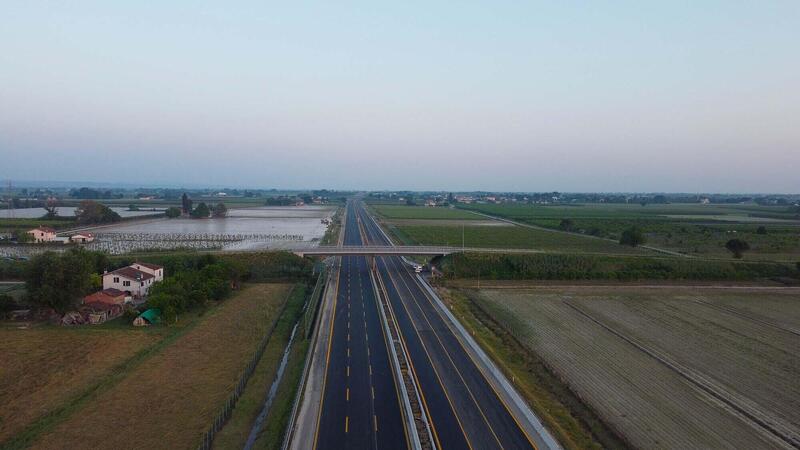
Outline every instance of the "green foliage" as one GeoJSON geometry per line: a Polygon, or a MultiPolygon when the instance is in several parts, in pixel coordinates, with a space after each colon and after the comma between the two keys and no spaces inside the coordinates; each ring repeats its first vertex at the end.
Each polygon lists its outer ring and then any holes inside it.
{"type": "Polygon", "coordinates": [[[107,206],[91,200],[83,200],[75,211],[75,214],[78,224],[99,224],[114,223],[120,221],[121,217],[107,206]]]}
{"type": "Polygon", "coordinates": [[[176,218],[180,216],[181,214],[181,209],[177,207],[170,207],[166,209],[165,213],[166,217],[171,218],[176,218]]]}
{"type": "Polygon", "coordinates": [[[741,239],[735,238],[736,239],[731,239],[725,244],[725,248],[732,253],[735,258],[742,258],[744,252],[750,250],[749,244],[741,239]]]}
{"type": "Polygon", "coordinates": [[[622,245],[626,245],[634,247],[644,244],[646,241],[645,237],[641,230],[635,226],[627,229],[622,232],[619,243],[622,245]]]}
{"type": "Polygon", "coordinates": [[[572,231],[574,228],[574,222],[572,219],[566,218],[560,221],[558,228],[563,231],[572,231]]]}
{"type": "Polygon", "coordinates": [[[182,212],[187,215],[191,213],[192,211],[192,200],[190,199],[186,193],[183,193],[181,197],[181,204],[182,212]]]}
{"type": "Polygon", "coordinates": [[[34,237],[25,230],[17,230],[14,234],[16,242],[21,243],[29,243],[34,241],[34,237]]]}
{"type": "Polygon", "coordinates": [[[61,254],[46,252],[31,259],[27,266],[25,277],[27,291],[31,302],[39,306],[52,308],[60,312],[64,312],[70,309],[82,296],[87,294],[92,288],[91,274],[95,271],[98,264],[105,257],[101,254],[87,251],[81,248],[75,248],[61,254]]]}
{"type": "Polygon", "coordinates": [[[765,235],[767,234],[767,230],[765,226],[762,225],[757,228],[756,233],[760,235],[765,235]]]}
{"type": "Polygon", "coordinates": [[[616,280],[620,281],[643,280],[702,280],[715,281],[738,280],[753,280],[784,277],[800,278],[800,268],[795,269],[785,264],[773,263],[739,262],[716,260],[706,261],[681,258],[669,258],[564,254],[491,254],[468,253],[448,255],[441,260],[439,267],[446,278],[456,278],[522,280],[616,280]]]}
{"type": "Polygon", "coordinates": [[[214,206],[212,214],[213,214],[213,217],[218,218],[222,218],[226,216],[228,211],[228,210],[224,203],[220,202],[214,206]]]}
{"type": "Polygon", "coordinates": [[[211,212],[205,202],[200,202],[191,213],[191,217],[196,219],[199,218],[207,218],[210,216],[211,212]]]}
{"type": "Polygon", "coordinates": [[[128,209],[128,211],[139,211],[139,207],[135,204],[129,204],[128,209]]]}
{"type": "Polygon", "coordinates": [[[0,259],[0,280],[23,280],[28,261],[4,259],[0,259]]]}

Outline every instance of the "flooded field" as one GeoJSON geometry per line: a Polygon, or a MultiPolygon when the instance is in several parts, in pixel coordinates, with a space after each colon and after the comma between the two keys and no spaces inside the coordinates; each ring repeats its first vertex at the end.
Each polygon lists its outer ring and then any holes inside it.
{"type": "MultiPolygon", "coordinates": [[[[298,207],[262,207],[230,210],[227,218],[192,219],[186,218],[167,219],[161,218],[87,228],[97,236],[95,242],[85,245],[87,249],[104,251],[114,254],[156,249],[207,249],[242,250],[278,249],[301,246],[316,246],[327,230],[326,219],[333,215],[335,208],[316,206],[298,207]]],[[[28,256],[48,250],[59,250],[63,247],[27,245],[0,247],[0,256],[28,256]]]]}
{"type": "MultiPolygon", "coordinates": [[[[12,217],[22,219],[31,219],[40,218],[46,214],[45,208],[18,208],[9,210],[0,210],[0,217],[12,217]]],[[[129,211],[127,207],[112,207],[110,208],[124,218],[143,216],[158,214],[163,213],[164,209],[154,208],[143,209],[138,211],[129,211]]],[[[62,217],[74,217],[75,213],[76,207],[57,207],[57,214],[62,217]]]]}

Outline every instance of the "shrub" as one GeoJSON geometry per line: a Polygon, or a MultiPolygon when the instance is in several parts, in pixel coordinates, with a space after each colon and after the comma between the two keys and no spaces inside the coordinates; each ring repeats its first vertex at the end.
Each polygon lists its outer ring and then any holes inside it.
{"type": "Polygon", "coordinates": [[[644,244],[646,240],[641,230],[637,226],[633,226],[623,231],[621,235],[619,243],[622,245],[627,245],[633,247],[644,244]]]}
{"type": "Polygon", "coordinates": [[[730,240],[725,244],[725,248],[731,252],[735,258],[742,258],[744,252],[749,250],[750,248],[749,244],[741,239],[736,238],[730,240]]]}

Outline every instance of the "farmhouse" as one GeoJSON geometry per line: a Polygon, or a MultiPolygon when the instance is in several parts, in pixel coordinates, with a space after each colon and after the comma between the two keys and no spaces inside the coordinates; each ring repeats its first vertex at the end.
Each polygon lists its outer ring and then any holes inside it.
{"type": "Polygon", "coordinates": [[[147,296],[149,290],[153,283],[163,279],[163,267],[151,264],[141,263],[136,263],[132,265],[109,272],[103,273],[103,290],[112,288],[122,291],[136,299],[141,299],[147,296]]]}
{"type": "Polygon", "coordinates": [[[56,238],[56,231],[48,227],[40,226],[31,230],[27,231],[27,234],[31,235],[34,242],[38,243],[45,242],[53,242],[56,238]]]}
{"type": "Polygon", "coordinates": [[[70,241],[74,243],[89,243],[94,241],[95,237],[92,233],[85,232],[83,233],[78,233],[70,236],[70,241]]]}

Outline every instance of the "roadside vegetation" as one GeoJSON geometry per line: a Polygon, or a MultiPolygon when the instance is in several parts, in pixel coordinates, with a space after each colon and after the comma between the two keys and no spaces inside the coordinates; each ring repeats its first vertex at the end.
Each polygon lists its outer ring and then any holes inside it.
{"type": "Polygon", "coordinates": [[[561,254],[512,254],[458,253],[443,257],[437,265],[445,278],[452,279],[461,278],[503,280],[610,280],[624,281],[645,280],[688,280],[737,281],[770,279],[796,283],[800,277],[797,266],[788,264],[764,262],[741,262],[729,260],[705,260],[671,257],[657,257],[561,254]]]}

